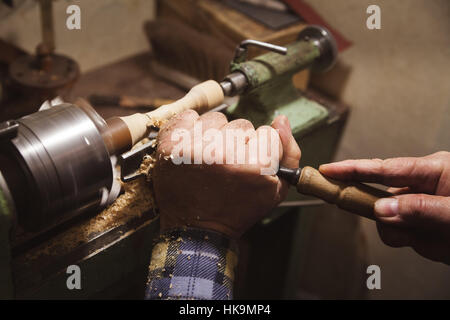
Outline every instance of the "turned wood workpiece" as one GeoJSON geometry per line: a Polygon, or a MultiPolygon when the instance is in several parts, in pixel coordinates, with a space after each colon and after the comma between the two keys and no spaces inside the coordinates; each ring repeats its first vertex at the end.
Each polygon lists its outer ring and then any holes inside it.
{"type": "Polygon", "coordinates": [[[189,109],[202,113],[220,105],[224,99],[224,94],[222,88],[216,81],[209,80],[195,86],[182,98],[170,104],[164,105],[153,111],[146,113],[139,113],[119,118],[127,125],[131,139],[131,145],[135,144],[147,136],[150,125],[159,127],[161,123],[175,115],[189,109]]]}
{"type": "Polygon", "coordinates": [[[303,194],[317,197],[329,203],[337,205],[340,208],[370,219],[375,220],[374,213],[374,204],[378,199],[393,196],[393,194],[361,183],[355,182],[338,181],[333,179],[328,178],[323,175],[317,170],[311,167],[303,167],[300,177],[296,186],[298,192],[303,194]]]}

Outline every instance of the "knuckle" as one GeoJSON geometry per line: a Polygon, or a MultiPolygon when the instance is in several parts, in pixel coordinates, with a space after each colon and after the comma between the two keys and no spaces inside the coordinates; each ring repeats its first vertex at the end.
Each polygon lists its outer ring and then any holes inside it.
{"type": "Polygon", "coordinates": [[[220,112],[215,111],[213,112],[208,112],[203,115],[208,115],[208,114],[212,116],[222,118],[226,118],[224,114],[220,112]]]}
{"type": "Polygon", "coordinates": [[[346,172],[346,178],[344,179],[358,179],[359,176],[365,174],[368,169],[373,170],[374,164],[371,162],[374,161],[375,163],[375,167],[379,166],[378,162],[376,159],[372,160],[366,159],[352,159],[348,160],[345,160],[340,163],[345,170],[346,172]]]}
{"type": "Polygon", "coordinates": [[[294,159],[299,160],[300,160],[301,156],[301,151],[299,147],[298,146],[293,148],[292,148],[289,153],[289,156],[294,159]]]}
{"type": "Polygon", "coordinates": [[[199,117],[199,120],[203,121],[208,120],[215,120],[224,121],[228,122],[226,117],[223,113],[217,112],[207,112],[199,117]]]}
{"type": "Polygon", "coordinates": [[[425,214],[426,214],[428,207],[428,201],[427,197],[423,194],[418,194],[416,195],[408,196],[400,198],[399,203],[399,213],[404,219],[408,220],[415,219],[419,218],[425,214]]]}
{"type": "Polygon", "coordinates": [[[193,117],[199,117],[199,115],[196,111],[192,109],[187,109],[189,110],[186,110],[180,113],[179,116],[180,118],[192,116],[193,117]]]}
{"type": "Polygon", "coordinates": [[[450,158],[450,152],[446,151],[440,151],[438,152],[437,152],[431,155],[432,156],[441,158],[448,159],[450,158]]]}
{"type": "Polygon", "coordinates": [[[261,126],[256,130],[258,133],[267,132],[271,134],[276,133],[278,136],[278,132],[273,127],[266,125],[262,126],[261,126]]]}
{"type": "Polygon", "coordinates": [[[257,130],[268,130],[273,129],[271,126],[265,125],[260,126],[257,130]]]}
{"type": "Polygon", "coordinates": [[[381,174],[384,176],[389,175],[394,164],[395,159],[394,158],[390,158],[388,159],[387,159],[379,161],[379,162],[381,169],[381,174]]]}
{"type": "Polygon", "coordinates": [[[387,161],[390,159],[383,160],[383,159],[376,158],[371,160],[373,164],[374,171],[378,171],[383,174],[387,169],[389,165],[387,161]]]}
{"type": "Polygon", "coordinates": [[[194,110],[189,109],[184,111],[177,114],[172,117],[161,126],[161,130],[159,131],[167,131],[165,132],[172,130],[185,120],[195,120],[199,118],[199,117],[198,113],[194,110]]]}
{"type": "Polygon", "coordinates": [[[443,170],[447,167],[450,166],[450,152],[442,151],[437,153],[436,152],[437,158],[436,168],[439,170],[443,170]]]}
{"type": "Polygon", "coordinates": [[[384,160],[381,160],[380,165],[380,174],[382,178],[381,184],[389,185],[389,183],[392,179],[397,178],[403,175],[407,175],[405,170],[409,170],[410,172],[414,171],[417,164],[415,159],[411,158],[389,158],[384,160]]]}
{"type": "Polygon", "coordinates": [[[232,125],[231,124],[238,127],[242,127],[247,128],[252,127],[253,129],[253,125],[249,120],[243,119],[237,119],[232,121],[228,124],[232,125]]]}
{"type": "Polygon", "coordinates": [[[413,211],[417,214],[426,211],[428,206],[428,202],[425,196],[426,195],[420,194],[414,198],[415,200],[413,211]]]}

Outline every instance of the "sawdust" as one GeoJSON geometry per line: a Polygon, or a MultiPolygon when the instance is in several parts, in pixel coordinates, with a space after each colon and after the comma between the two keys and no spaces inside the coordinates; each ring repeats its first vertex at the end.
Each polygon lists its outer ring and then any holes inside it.
{"type": "MultiPolygon", "coordinates": [[[[148,124],[147,123],[147,127],[154,127],[159,129],[160,128],[169,120],[167,119],[159,119],[151,118],[148,124]]],[[[174,113],[171,115],[173,116],[176,114],[174,113]]]]}
{"type": "Polygon", "coordinates": [[[124,224],[129,221],[155,209],[153,190],[151,180],[151,170],[154,166],[156,159],[152,156],[145,156],[139,170],[144,176],[128,183],[121,183],[124,193],[119,196],[114,203],[91,219],[75,226],[38,247],[25,255],[25,260],[35,260],[43,256],[58,256],[69,252],[74,248],[87,242],[97,236],[113,228],[124,224]]]}

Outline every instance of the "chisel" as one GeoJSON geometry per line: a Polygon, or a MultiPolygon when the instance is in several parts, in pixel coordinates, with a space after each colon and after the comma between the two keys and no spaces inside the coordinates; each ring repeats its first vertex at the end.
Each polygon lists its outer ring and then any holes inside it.
{"type": "Polygon", "coordinates": [[[377,199],[394,196],[390,193],[358,182],[339,181],[323,176],[316,168],[308,167],[291,169],[283,167],[280,167],[277,175],[281,178],[285,179],[290,185],[294,185],[299,193],[316,197],[321,199],[329,203],[337,205],[339,208],[369,219],[375,220],[374,211],[374,205],[377,199]]]}

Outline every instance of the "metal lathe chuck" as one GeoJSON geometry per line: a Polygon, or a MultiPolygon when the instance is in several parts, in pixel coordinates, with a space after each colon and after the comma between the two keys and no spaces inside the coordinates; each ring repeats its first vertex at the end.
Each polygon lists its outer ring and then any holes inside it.
{"type": "Polygon", "coordinates": [[[0,193],[9,194],[13,204],[16,218],[20,224],[27,229],[34,230],[46,227],[59,220],[70,217],[90,209],[99,209],[106,204],[113,182],[113,170],[111,160],[101,132],[103,120],[94,110],[87,111],[74,105],[64,104],[26,116],[15,121],[9,121],[0,125],[0,172],[6,183],[0,184],[0,193]]]}

